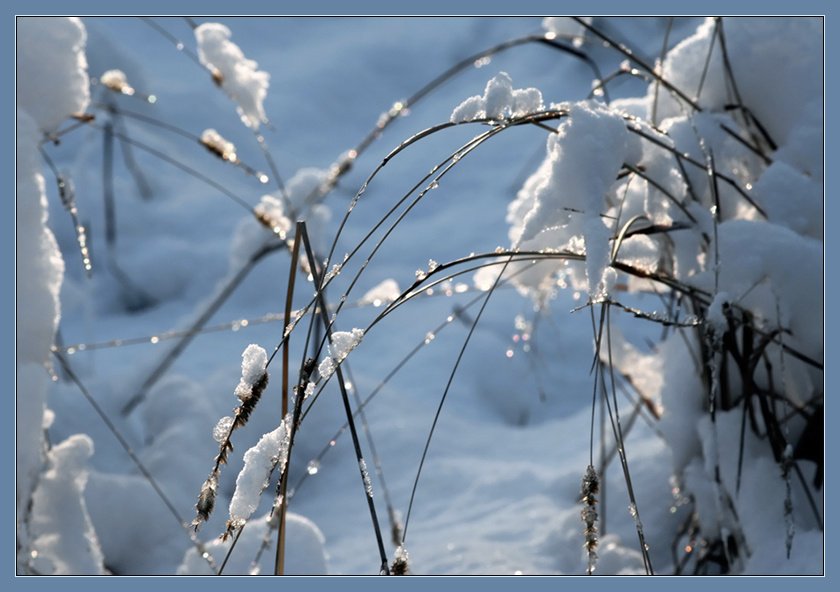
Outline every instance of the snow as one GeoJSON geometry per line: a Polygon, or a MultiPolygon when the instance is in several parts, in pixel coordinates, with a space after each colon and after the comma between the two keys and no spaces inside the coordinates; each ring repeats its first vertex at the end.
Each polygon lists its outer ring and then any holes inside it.
{"type": "Polygon", "coordinates": [[[89,83],[86,70],[87,64],[84,49],[86,38],[86,32],[81,20],[75,17],[41,17],[16,20],[18,40],[17,53],[17,69],[28,74],[17,79],[17,103],[25,108],[39,129],[45,132],[54,132],[69,116],[84,112],[90,99],[89,83]]]}
{"type": "Polygon", "coordinates": [[[240,399],[244,401],[250,398],[253,389],[266,373],[267,355],[266,351],[260,346],[256,344],[251,344],[242,352],[242,373],[240,381],[235,390],[235,395],[240,399]]]}
{"type": "MultiPolygon", "coordinates": [[[[229,575],[266,575],[273,574],[275,557],[273,551],[276,544],[276,518],[266,515],[249,521],[237,543],[240,552],[233,554],[223,573],[229,575]],[[247,561],[242,558],[260,557],[259,562],[247,561]]],[[[287,545],[283,571],[287,575],[326,575],[328,571],[328,558],[324,553],[324,535],[313,522],[304,517],[294,513],[286,513],[286,537],[292,544],[287,545]]],[[[195,548],[188,550],[177,570],[177,575],[211,576],[213,571],[195,548]]],[[[225,557],[232,543],[232,538],[225,541],[215,539],[207,545],[208,552],[215,557],[225,557]]]]}
{"type": "Polygon", "coordinates": [[[344,331],[340,331],[332,333],[328,348],[331,357],[338,365],[342,362],[352,350],[358,346],[364,336],[364,329],[355,328],[348,332],[344,331]]]}
{"type": "MultiPolygon", "coordinates": [[[[607,296],[614,278],[607,271],[610,260],[610,231],[601,215],[606,208],[605,197],[623,164],[636,162],[639,158],[639,140],[627,131],[625,121],[619,113],[594,102],[580,102],[569,106],[569,115],[548,139],[546,160],[537,172],[532,175],[509,208],[507,221],[511,224],[510,236],[514,247],[527,250],[556,249],[563,248],[581,219],[586,255],[586,274],[591,299],[596,302],[607,296]]],[[[536,278],[528,277],[519,281],[520,285],[539,290],[546,276],[554,273],[556,267],[543,267],[544,276],[536,278]]]]}
{"type": "Polygon", "coordinates": [[[201,133],[201,142],[212,151],[225,160],[233,161],[237,161],[236,153],[236,149],[233,143],[226,140],[214,129],[210,128],[201,133]]]}
{"type": "Polygon", "coordinates": [[[318,369],[321,376],[326,382],[335,372],[337,368],[346,357],[361,341],[364,335],[364,329],[354,328],[351,332],[340,331],[332,333],[328,347],[329,355],[325,356],[319,364],[318,369]]]}
{"type": "Polygon", "coordinates": [[[241,49],[229,40],[232,32],[226,26],[218,23],[205,23],[195,28],[195,35],[198,45],[198,54],[201,61],[213,73],[214,77],[219,77],[219,84],[237,104],[237,109],[244,124],[257,131],[261,123],[267,122],[263,104],[269,84],[270,75],[266,72],[257,70],[258,65],[255,61],[247,59],[241,49]]]}
{"type": "MultiPolygon", "coordinates": [[[[155,17],[154,21],[202,57],[201,67],[142,19],[18,19],[16,254],[17,340],[17,573],[157,575],[214,573],[232,546],[227,529],[243,527],[225,574],[273,574],[278,521],[273,497],[289,441],[291,417],[282,417],[282,374],[305,385],[288,467],[286,573],[376,575],[382,562],[367,507],[374,502],[388,556],[422,575],[586,574],[588,563],[580,479],[591,464],[600,478],[596,574],[644,574],[636,521],[641,519],[655,573],[715,573],[716,545],[731,535],[737,546],[731,574],[823,574],[823,540],[822,434],[814,428],[824,409],[824,275],[822,39],[821,19],[769,18],[674,19],[661,72],[694,97],[710,47],[714,44],[697,111],[649,79],[620,75],[608,83],[609,97],[594,94],[591,72],[572,56],[536,44],[514,47],[474,64],[413,104],[404,100],[466,55],[539,29],[591,56],[607,76],[627,59],[569,20],[546,18],[193,19],[155,17]],[[296,220],[303,219],[330,280],[323,288],[332,325],[327,350],[305,255],[297,262],[292,325],[283,326],[296,220]],[[117,130],[112,165],[118,242],[110,251],[104,239],[102,122],[117,130]],[[94,274],[85,274],[74,228],[39,146],[74,187],[78,217],[87,227],[94,274]],[[231,387],[241,399],[262,388],[260,403],[233,435],[225,464],[207,476],[233,425],[231,387]],[[747,422],[737,359],[751,336],[756,365],[747,422]],[[723,32],[741,99],[768,132],[776,148],[739,109],[714,31],[723,32]],[[53,346],[134,453],[129,456],[50,352],[53,346]],[[340,363],[365,463],[355,454],[338,385],[326,382],[340,363]],[[197,533],[189,526],[203,482],[218,508],[197,533]],[[216,159],[195,141],[202,134],[218,151],[270,172],[269,186],[249,169],[216,159]],[[85,63],[102,75],[94,94],[108,93],[110,112],[90,97],[85,63]],[[87,110],[96,119],[41,145],[43,136],[79,122],[71,116],[87,110]],[[109,79],[155,93],[156,101],[107,89],[109,79]],[[442,281],[395,302],[418,277],[442,281]],[[632,503],[616,452],[625,451],[636,504],[632,503]],[[617,443],[606,414],[618,410],[625,441],[617,443]],[[495,134],[473,152],[462,146],[490,129],[495,134]],[[537,122],[510,124],[536,110],[551,110],[537,122]],[[433,421],[436,425],[415,491],[419,465],[433,421]],[[716,390],[714,423],[708,409],[712,384],[716,390]],[[141,173],[152,190],[151,198],[137,187],[141,173]],[[142,390],[139,404],[127,414],[124,405],[142,390]],[[284,367],[281,343],[287,336],[290,353],[284,367]],[[206,69],[222,73],[219,90],[206,69]],[[239,199],[218,198],[221,186],[239,199]]],[[[653,65],[660,57],[667,19],[593,17],[586,22],[611,34],[653,65]]]]}
{"type": "Polygon", "coordinates": [[[68,575],[98,575],[104,573],[102,552],[94,529],[89,517],[83,495],[88,477],[87,460],[93,453],[93,442],[86,435],[76,435],[54,446],[48,455],[47,466],[32,496],[31,518],[29,522],[29,534],[32,538],[31,548],[37,550],[32,552],[30,568],[43,575],[57,574],[68,575]]]}
{"type": "Polygon", "coordinates": [[[287,418],[274,430],[263,435],[255,446],[246,451],[244,457],[244,466],[237,477],[235,490],[230,503],[230,523],[234,529],[241,528],[259,506],[261,493],[268,487],[271,474],[276,469],[278,475],[282,473],[285,467],[290,435],[287,418]]]}
{"type": "Polygon", "coordinates": [[[486,118],[497,120],[520,117],[528,113],[539,111],[543,108],[542,96],[539,90],[535,88],[521,89],[514,90],[512,81],[509,75],[503,71],[487,82],[484,95],[478,95],[468,98],[453,111],[450,120],[454,123],[459,123],[486,118]]]}
{"type": "Polygon", "coordinates": [[[105,72],[100,76],[99,81],[104,85],[112,90],[125,94],[130,95],[134,94],[134,90],[127,82],[127,78],[124,72],[116,69],[112,69],[105,72]]]}
{"type": "Polygon", "coordinates": [[[85,30],[78,19],[60,18],[22,19],[18,23],[18,66],[28,73],[18,83],[17,138],[17,212],[16,253],[18,269],[16,276],[16,300],[28,303],[17,317],[17,329],[24,338],[17,346],[17,428],[19,432],[16,483],[18,539],[18,560],[30,573],[55,574],[86,574],[103,572],[102,553],[86,508],[84,493],[88,472],[87,460],[93,453],[93,443],[87,435],[78,434],[58,443],[47,451],[46,433],[55,416],[46,407],[48,377],[45,370],[53,368],[50,353],[61,316],[60,293],[64,271],[64,261],[53,233],[48,226],[48,205],[44,178],[41,173],[38,152],[39,132],[53,132],[68,116],[86,109],[89,97],[84,50],[85,30]]]}
{"type": "Polygon", "coordinates": [[[401,293],[397,282],[392,277],[384,280],[369,290],[361,299],[361,303],[369,303],[376,307],[389,303],[397,299],[401,293]]]}

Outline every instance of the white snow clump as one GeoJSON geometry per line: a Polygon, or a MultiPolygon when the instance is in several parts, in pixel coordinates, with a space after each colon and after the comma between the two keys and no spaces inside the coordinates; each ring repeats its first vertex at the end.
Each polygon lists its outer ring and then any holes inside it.
{"type": "Polygon", "coordinates": [[[452,112],[450,121],[454,123],[464,122],[487,118],[497,120],[501,120],[510,117],[519,117],[531,112],[537,111],[543,108],[542,95],[538,89],[533,88],[514,90],[510,76],[503,71],[487,82],[484,95],[476,95],[465,100],[452,112]]]}
{"type": "Polygon", "coordinates": [[[364,329],[355,328],[350,332],[336,332],[332,334],[332,339],[328,346],[329,355],[323,359],[319,366],[319,372],[325,381],[329,379],[335,371],[337,365],[341,363],[344,359],[361,341],[364,335],[364,329]]]}
{"type": "Polygon", "coordinates": [[[277,428],[263,435],[257,444],[248,450],[244,456],[244,465],[237,478],[236,489],[231,500],[229,508],[231,524],[233,528],[241,528],[257,508],[259,504],[261,494],[268,486],[270,476],[276,465],[277,473],[281,474],[285,467],[288,448],[291,433],[289,429],[291,418],[288,414],[277,428]]]}
{"type": "Polygon", "coordinates": [[[257,70],[258,63],[246,58],[240,48],[229,40],[231,32],[227,27],[219,23],[204,23],[195,29],[199,59],[213,74],[214,78],[237,105],[237,110],[244,124],[256,131],[262,123],[268,122],[262,105],[266,95],[270,77],[267,72],[257,70]]]}
{"type": "Polygon", "coordinates": [[[265,349],[255,344],[250,344],[244,351],[242,355],[242,373],[240,381],[235,390],[235,394],[241,399],[246,399],[250,397],[254,386],[262,377],[265,373],[265,368],[267,361],[267,354],[265,349]]]}
{"type": "Polygon", "coordinates": [[[81,20],[75,17],[27,17],[17,19],[17,104],[25,109],[34,120],[41,131],[49,133],[54,131],[71,115],[83,112],[89,103],[89,79],[87,73],[87,61],[84,51],[87,35],[81,20]]]}

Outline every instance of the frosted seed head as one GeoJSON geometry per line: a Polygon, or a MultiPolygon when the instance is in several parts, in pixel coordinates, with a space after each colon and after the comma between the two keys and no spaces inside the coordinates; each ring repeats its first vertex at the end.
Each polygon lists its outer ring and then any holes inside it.
{"type": "Polygon", "coordinates": [[[230,416],[227,416],[220,419],[213,430],[213,436],[216,441],[221,444],[226,440],[231,431],[231,428],[234,422],[234,418],[230,416]]]}

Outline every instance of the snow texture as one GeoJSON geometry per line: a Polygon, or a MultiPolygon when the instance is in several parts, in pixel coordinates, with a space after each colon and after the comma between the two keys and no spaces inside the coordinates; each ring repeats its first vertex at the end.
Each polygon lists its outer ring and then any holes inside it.
{"type": "Polygon", "coordinates": [[[290,436],[289,425],[290,417],[286,417],[276,429],[263,435],[255,446],[246,451],[244,458],[244,466],[237,478],[235,491],[231,499],[229,511],[231,524],[236,528],[243,526],[258,507],[261,493],[268,487],[271,474],[275,467],[278,475],[284,471],[290,436]]]}
{"type": "Polygon", "coordinates": [[[230,416],[225,416],[219,420],[213,431],[213,436],[215,441],[221,444],[225,441],[230,433],[232,426],[234,422],[234,418],[230,416]]]}
{"type": "Polygon", "coordinates": [[[484,95],[477,95],[467,99],[453,111],[450,120],[454,123],[466,122],[479,119],[503,120],[510,117],[520,117],[528,113],[538,111],[543,108],[542,95],[538,89],[533,88],[514,90],[510,76],[503,71],[487,82],[484,95]]]}
{"type": "Polygon", "coordinates": [[[52,368],[50,354],[60,318],[60,293],[64,272],[64,261],[54,235],[48,227],[48,204],[38,147],[43,132],[52,132],[72,114],[83,111],[87,107],[89,96],[84,47],[86,33],[80,21],[74,18],[25,18],[17,18],[18,95],[16,179],[16,297],[17,303],[16,330],[19,337],[16,353],[17,393],[17,446],[16,481],[19,559],[26,573],[63,574],[95,574],[103,572],[102,556],[83,496],[88,473],[87,460],[93,453],[93,444],[87,435],[75,435],[55,445],[44,455],[47,445],[44,436],[55,416],[46,406],[48,379],[44,367],[52,368]]]}
{"type": "Polygon", "coordinates": [[[240,381],[235,390],[235,395],[242,400],[244,400],[250,397],[254,386],[258,383],[265,373],[265,369],[267,361],[267,355],[265,350],[261,347],[255,344],[250,344],[244,351],[242,355],[242,375],[240,381]]]}
{"type": "Polygon", "coordinates": [[[270,75],[266,72],[257,70],[258,65],[255,61],[247,59],[240,48],[229,40],[232,32],[225,26],[218,23],[205,23],[195,28],[195,35],[198,45],[198,53],[200,61],[216,76],[221,76],[220,85],[237,105],[237,110],[244,124],[256,131],[262,123],[267,121],[263,105],[269,84],[270,75]]]}
{"type": "MultiPolygon", "coordinates": [[[[607,270],[610,260],[610,230],[601,216],[607,208],[605,199],[624,163],[633,163],[639,160],[641,149],[638,139],[629,133],[622,115],[594,101],[576,103],[569,106],[569,116],[562,121],[555,134],[548,136],[547,157],[536,173],[530,177],[509,207],[507,220],[511,224],[510,237],[515,248],[534,250],[563,248],[577,234],[583,235],[586,254],[586,272],[591,300],[598,300],[607,295],[615,278],[607,270]]],[[[527,276],[517,281],[520,285],[538,288],[555,269],[548,266],[547,273],[527,276]]]]}
{"type": "Polygon", "coordinates": [[[335,360],[335,362],[340,364],[352,350],[358,346],[364,336],[364,329],[355,328],[349,332],[340,331],[332,333],[330,342],[328,346],[330,356],[335,360]]]}
{"type": "Polygon", "coordinates": [[[356,328],[349,332],[336,332],[332,333],[330,342],[328,346],[329,355],[324,358],[319,364],[318,369],[320,374],[324,380],[328,380],[335,371],[337,367],[344,359],[361,341],[364,335],[364,330],[356,328]]]}
{"type": "Polygon", "coordinates": [[[17,70],[25,75],[17,77],[17,101],[19,106],[23,106],[33,119],[38,129],[45,133],[54,132],[69,116],[85,111],[90,98],[85,52],[86,32],[81,20],[75,17],[23,17],[16,19],[18,43],[17,48],[17,70]]]}

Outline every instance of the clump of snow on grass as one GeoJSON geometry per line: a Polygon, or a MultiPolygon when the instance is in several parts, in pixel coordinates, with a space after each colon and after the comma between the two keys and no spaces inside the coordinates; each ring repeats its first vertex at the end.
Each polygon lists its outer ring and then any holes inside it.
{"type": "Polygon", "coordinates": [[[270,75],[266,72],[257,70],[258,63],[246,58],[240,48],[230,40],[231,32],[227,27],[219,23],[205,23],[195,28],[195,35],[198,45],[198,54],[201,61],[219,80],[220,85],[237,105],[237,109],[244,124],[255,130],[259,129],[260,124],[267,121],[263,106],[269,83],[270,75]]]}
{"type": "Polygon", "coordinates": [[[235,395],[242,400],[244,400],[250,397],[254,386],[258,383],[265,373],[265,369],[267,361],[267,355],[265,350],[261,347],[255,344],[250,344],[244,351],[242,355],[242,373],[240,381],[235,390],[235,395]]]}
{"type": "Polygon", "coordinates": [[[401,293],[397,283],[393,278],[388,278],[365,293],[361,300],[362,304],[371,304],[376,307],[392,302],[398,298],[401,293]]]}
{"type": "Polygon", "coordinates": [[[355,328],[349,332],[336,332],[332,334],[331,341],[328,346],[329,355],[323,359],[319,366],[319,372],[325,380],[330,378],[335,371],[336,368],[345,358],[361,341],[364,335],[364,329],[355,328]]]}
{"type": "Polygon", "coordinates": [[[284,470],[291,432],[289,426],[291,417],[287,416],[276,429],[263,435],[255,446],[249,449],[244,456],[244,466],[237,478],[235,491],[231,500],[229,509],[231,525],[235,528],[239,528],[244,525],[259,505],[261,493],[268,487],[270,476],[276,465],[278,476],[284,470]]]}
{"type": "Polygon", "coordinates": [[[588,220],[599,216],[604,207],[604,198],[623,164],[637,160],[639,156],[639,144],[628,131],[621,115],[596,102],[580,102],[570,106],[569,115],[559,126],[556,134],[548,135],[547,148],[549,165],[538,172],[531,207],[523,213],[518,226],[522,230],[514,242],[530,241],[546,228],[568,224],[573,215],[583,212],[588,220]]]}
{"type": "Polygon", "coordinates": [[[330,355],[338,364],[346,358],[346,357],[361,341],[364,335],[364,329],[355,328],[348,332],[336,332],[332,334],[332,338],[328,347],[330,355]]]}
{"type": "Polygon", "coordinates": [[[102,74],[99,79],[100,83],[112,90],[127,95],[133,95],[135,91],[128,83],[126,75],[123,71],[116,69],[111,69],[102,74]]]}
{"type": "Polygon", "coordinates": [[[210,128],[201,133],[200,141],[209,149],[225,160],[233,161],[237,160],[235,145],[220,135],[215,129],[210,128]]]}
{"type": "Polygon", "coordinates": [[[284,238],[290,231],[293,225],[292,220],[286,215],[285,208],[281,199],[272,195],[264,195],[261,199],[260,203],[255,208],[255,213],[270,225],[272,232],[284,238]]]}
{"type": "Polygon", "coordinates": [[[370,477],[365,460],[363,458],[359,460],[359,466],[363,479],[365,489],[368,497],[373,498],[373,491],[370,477]]]}
{"type": "Polygon", "coordinates": [[[543,108],[542,96],[539,90],[535,88],[513,90],[511,77],[503,71],[487,82],[484,95],[477,95],[467,99],[453,111],[450,120],[454,123],[458,123],[487,118],[495,120],[500,120],[510,117],[518,117],[543,108]]]}
{"type": "Polygon", "coordinates": [[[219,420],[213,430],[213,434],[214,440],[220,444],[224,442],[230,433],[232,424],[234,423],[234,418],[230,416],[225,416],[219,420]]]}
{"type": "Polygon", "coordinates": [[[334,361],[330,356],[326,356],[319,364],[318,369],[320,375],[324,380],[328,380],[332,375],[335,371],[336,365],[334,361]]]}
{"type": "MultiPolygon", "coordinates": [[[[629,132],[621,114],[593,101],[570,104],[568,117],[563,120],[555,134],[549,135],[547,142],[547,158],[525,185],[509,208],[507,220],[511,225],[510,236],[515,248],[534,250],[563,248],[575,236],[584,236],[586,267],[590,297],[595,301],[605,296],[614,280],[612,274],[605,273],[610,262],[610,230],[601,216],[607,208],[606,198],[623,164],[636,162],[641,156],[639,140],[629,132]]],[[[556,264],[516,280],[520,286],[537,287],[545,280],[545,271],[554,273],[556,264]]]]}
{"type": "Polygon", "coordinates": [[[17,33],[17,104],[26,109],[42,132],[53,132],[71,115],[83,112],[89,103],[89,81],[87,73],[87,62],[84,51],[87,35],[81,20],[75,17],[24,17],[16,19],[17,33]]]}

